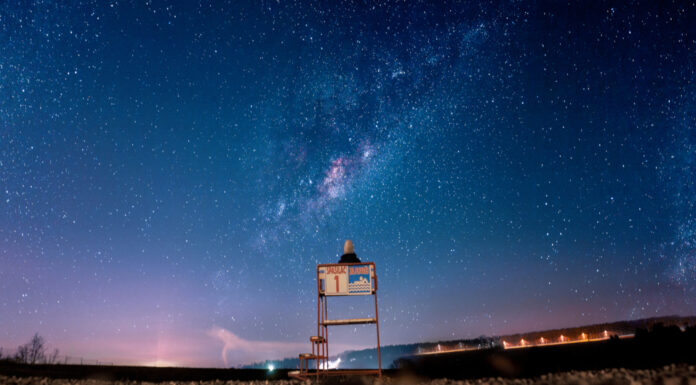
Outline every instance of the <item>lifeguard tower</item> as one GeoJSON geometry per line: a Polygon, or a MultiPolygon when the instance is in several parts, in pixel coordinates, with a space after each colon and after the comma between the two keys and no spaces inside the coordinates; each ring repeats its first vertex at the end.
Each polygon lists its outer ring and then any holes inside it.
{"type": "Polygon", "coordinates": [[[373,374],[381,376],[381,360],[377,298],[377,279],[374,262],[364,262],[360,263],[328,264],[317,264],[317,291],[318,295],[317,308],[317,335],[309,337],[313,352],[300,354],[300,370],[289,373],[288,375],[301,379],[330,375],[368,375],[373,374]],[[358,324],[375,324],[376,330],[378,369],[351,370],[329,369],[328,365],[329,361],[329,326],[357,325],[358,324]],[[366,318],[334,319],[328,319],[327,297],[355,296],[370,296],[374,296],[374,316],[366,318]],[[314,361],[314,370],[310,370],[309,361],[314,361]]]}

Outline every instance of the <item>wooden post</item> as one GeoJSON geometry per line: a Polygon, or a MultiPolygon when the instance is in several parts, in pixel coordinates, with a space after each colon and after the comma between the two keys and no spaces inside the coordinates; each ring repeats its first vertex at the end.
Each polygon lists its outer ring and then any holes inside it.
{"type": "Polygon", "coordinates": [[[375,310],[376,326],[377,342],[378,364],[379,376],[380,378],[382,373],[381,358],[380,338],[379,333],[379,319],[378,315],[377,294],[376,288],[377,286],[377,278],[376,273],[374,277],[375,279],[375,289],[374,294],[375,310]]]}

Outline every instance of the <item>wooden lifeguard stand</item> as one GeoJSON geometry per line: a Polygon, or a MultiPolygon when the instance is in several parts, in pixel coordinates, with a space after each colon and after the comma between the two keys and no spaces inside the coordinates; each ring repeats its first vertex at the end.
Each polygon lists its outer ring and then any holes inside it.
{"type": "Polygon", "coordinates": [[[300,354],[300,371],[290,373],[291,376],[303,379],[307,379],[314,376],[317,378],[321,375],[362,375],[375,374],[381,377],[381,356],[379,334],[379,325],[377,299],[377,277],[375,271],[375,264],[371,262],[361,263],[327,264],[317,264],[317,291],[318,295],[317,308],[317,335],[309,338],[312,345],[312,353],[306,353],[300,354]],[[329,370],[328,365],[329,351],[328,342],[329,338],[328,331],[329,326],[355,325],[357,324],[375,324],[376,330],[378,365],[378,369],[352,370],[329,370]],[[371,294],[374,298],[375,311],[374,317],[364,318],[338,319],[328,319],[327,297],[354,296],[365,296],[371,294]],[[309,370],[309,360],[314,360],[316,368],[314,372],[309,370]]]}

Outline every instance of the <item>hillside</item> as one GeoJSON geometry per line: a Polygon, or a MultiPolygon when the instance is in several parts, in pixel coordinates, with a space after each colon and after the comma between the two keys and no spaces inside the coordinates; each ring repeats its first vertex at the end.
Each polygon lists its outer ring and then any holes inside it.
{"type": "MultiPolygon", "coordinates": [[[[622,321],[548,330],[489,337],[484,336],[474,339],[465,339],[382,346],[382,368],[390,368],[394,361],[402,357],[438,349],[438,344],[441,349],[466,348],[484,349],[499,346],[502,341],[518,341],[522,339],[529,341],[537,340],[542,337],[548,340],[556,339],[563,335],[570,338],[576,338],[584,332],[591,337],[602,335],[606,329],[609,335],[617,335],[632,334],[639,329],[650,329],[656,324],[662,324],[666,326],[675,326],[696,325],[696,316],[668,316],[622,321]]],[[[353,351],[347,351],[331,357],[331,362],[340,359],[339,367],[344,369],[373,368],[377,367],[377,353],[375,348],[353,351]]],[[[299,368],[299,359],[292,357],[281,360],[268,361],[253,363],[242,368],[263,369],[272,364],[277,368],[299,368]]]]}

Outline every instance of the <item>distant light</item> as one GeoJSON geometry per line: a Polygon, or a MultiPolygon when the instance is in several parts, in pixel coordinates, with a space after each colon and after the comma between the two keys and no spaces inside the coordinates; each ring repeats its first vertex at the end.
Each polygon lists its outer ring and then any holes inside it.
{"type": "Polygon", "coordinates": [[[333,361],[328,361],[328,365],[326,365],[323,363],[320,364],[320,369],[326,369],[326,366],[328,366],[328,369],[338,369],[339,365],[341,361],[340,357],[333,361]]]}
{"type": "Polygon", "coordinates": [[[268,364],[268,371],[272,372],[273,370],[274,372],[275,366],[273,364],[268,364]]]}
{"type": "Polygon", "coordinates": [[[141,363],[144,366],[165,367],[174,367],[178,365],[176,362],[163,360],[155,360],[157,361],[141,363]]]}

